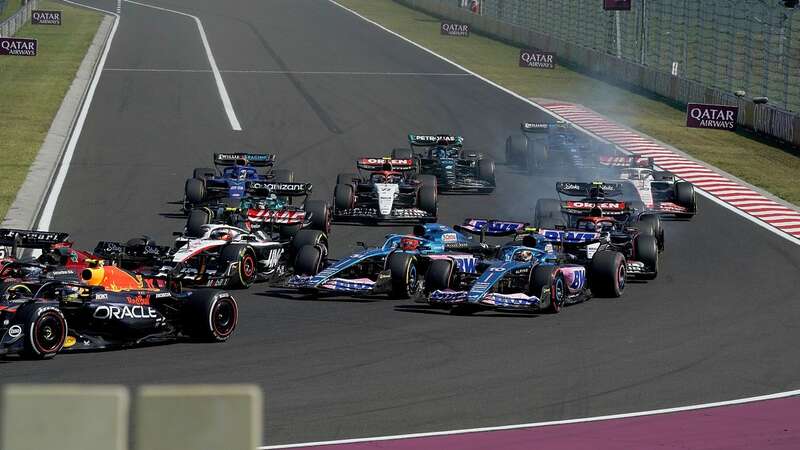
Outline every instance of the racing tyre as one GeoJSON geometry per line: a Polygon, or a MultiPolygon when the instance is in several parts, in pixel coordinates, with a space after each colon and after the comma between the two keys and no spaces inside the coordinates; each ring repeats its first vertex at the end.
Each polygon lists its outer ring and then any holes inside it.
{"type": "Polygon", "coordinates": [[[690,211],[695,212],[697,208],[696,205],[696,198],[694,188],[692,184],[688,182],[678,182],[674,184],[676,203],[681,206],[686,207],[690,211]]]}
{"type": "Polygon", "coordinates": [[[317,230],[303,229],[297,233],[292,241],[292,247],[295,254],[298,254],[301,248],[307,245],[319,246],[327,248],[327,237],[324,232],[317,230]]]}
{"type": "Polygon", "coordinates": [[[194,238],[201,237],[203,234],[202,226],[210,223],[212,216],[211,212],[208,209],[202,208],[200,209],[193,209],[190,213],[186,227],[186,236],[194,238]]]}
{"type": "Polygon", "coordinates": [[[450,288],[453,273],[454,265],[452,261],[444,259],[434,259],[431,263],[425,275],[425,283],[424,283],[426,294],[429,294],[437,290],[445,290],[450,288]]]}
{"type": "Polygon", "coordinates": [[[391,155],[393,159],[413,159],[413,152],[411,149],[401,148],[396,148],[392,150],[391,155]]]}
{"type": "Polygon", "coordinates": [[[206,198],[206,192],[205,183],[203,179],[197,178],[192,178],[186,180],[185,187],[185,193],[186,199],[189,203],[194,204],[198,204],[203,202],[206,198]]]}
{"type": "MultiPolygon", "coordinates": [[[[590,287],[592,294],[596,297],[610,297],[615,298],[620,296],[624,290],[627,276],[627,269],[624,256],[618,252],[606,250],[600,250],[594,254],[588,268],[588,275],[590,287]]],[[[649,238],[654,240],[653,236],[646,236],[649,238]]]]}
{"type": "Polygon", "coordinates": [[[657,276],[659,268],[659,257],[658,244],[656,238],[652,236],[641,235],[636,238],[635,244],[636,252],[635,254],[638,261],[643,263],[648,272],[641,275],[641,278],[648,279],[655,279],[657,276]]]}
{"type": "Polygon", "coordinates": [[[478,161],[478,177],[482,180],[492,182],[495,180],[495,164],[493,160],[489,159],[482,159],[478,161]]]}
{"type": "Polygon", "coordinates": [[[187,305],[187,334],[193,339],[206,342],[224,342],[231,336],[238,322],[238,305],[234,298],[227,292],[208,290],[195,290],[189,298],[187,305]]]}
{"type": "Polygon", "coordinates": [[[286,241],[290,240],[303,228],[302,224],[280,224],[279,227],[279,236],[282,241],[286,241]]]}
{"type": "Polygon", "coordinates": [[[652,214],[646,214],[640,216],[637,226],[642,234],[654,236],[657,241],[659,251],[663,251],[664,247],[664,230],[659,216],[652,214]]]}
{"type": "Polygon", "coordinates": [[[564,305],[568,294],[567,289],[568,289],[563,275],[555,270],[555,267],[550,265],[539,265],[533,268],[529,288],[529,294],[534,295],[538,297],[542,296],[542,292],[545,288],[549,288],[549,303],[543,310],[548,313],[559,313],[564,305]]]}
{"type": "Polygon", "coordinates": [[[566,225],[563,214],[562,213],[560,200],[555,199],[539,199],[536,204],[534,219],[534,226],[542,228],[552,228],[556,226],[561,226],[566,225]]]}
{"type": "Polygon", "coordinates": [[[258,271],[256,258],[254,250],[247,245],[237,244],[229,244],[223,248],[220,253],[219,262],[220,269],[229,267],[232,263],[237,265],[236,271],[232,275],[227,287],[230,288],[247,288],[253,284],[256,280],[258,271]]]}
{"type": "Polygon", "coordinates": [[[273,177],[273,181],[278,182],[284,182],[289,183],[294,182],[294,175],[293,171],[285,169],[276,169],[272,171],[273,177]]]}
{"type": "Polygon", "coordinates": [[[324,256],[322,251],[317,245],[304,245],[299,251],[294,263],[294,273],[297,275],[303,275],[312,276],[317,274],[321,271],[324,256]]]}
{"type": "Polygon", "coordinates": [[[336,184],[334,191],[335,210],[344,210],[353,209],[355,202],[354,187],[349,184],[336,184]]]}
{"type": "Polygon", "coordinates": [[[421,186],[430,186],[438,189],[438,181],[435,175],[420,175],[416,177],[418,181],[419,181],[421,186]]]}
{"type": "Polygon", "coordinates": [[[202,179],[208,178],[216,176],[216,170],[212,168],[195,168],[193,172],[193,178],[202,179]]]}
{"type": "MultiPolygon", "coordinates": [[[[19,306],[23,311],[17,313],[21,320],[15,325],[20,327],[19,332],[24,333],[24,338],[22,356],[29,359],[51,359],[65,346],[68,329],[67,322],[62,312],[53,305],[34,304],[19,306]]],[[[7,335],[11,334],[13,325],[7,330],[7,335]]]]}
{"type": "Polygon", "coordinates": [[[311,214],[311,228],[326,233],[330,232],[331,220],[331,213],[329,204],[325,201],[319,200],[310,200],[305,203],[305,211],[311,214]]]}
{"type": "Polygon", "coordinates": [[[417,258],[411,254],[399,252],[393,252],[389,256],[386,264],[391,273],[392,290],[391,294],[393,298],[400,299],[405,299],[413,297],[417,295],[419,290],[421,274],[417,265],[417,258]]]}
{"type": "Polygon", "coordinates": [[[507,137],[505,156],[507,165],[524,165],[527,161],[527,149],[528,141],[526,136],[522,134],[518,134],[507,137]]]}
{"type": "Polygon", "coordinates": [[[424,185],[420,187],[418,194],[418,202],[419,208],[432,216],[437,217],[437,188],[434,186],[424,185]]]}
{"type": "Polygon", "coordinates": [[[357,174],[353,173],[341,173],[337,175],[337,184],[348,184],[353,186],[357,183],[353,180],[356,180],[359,178],[357,174]]]}

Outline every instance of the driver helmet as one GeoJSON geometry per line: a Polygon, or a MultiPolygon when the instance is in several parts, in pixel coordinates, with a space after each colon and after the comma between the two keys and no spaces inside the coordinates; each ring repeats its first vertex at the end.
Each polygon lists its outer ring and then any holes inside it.
{"type": "Polygon", "coordinates": [[[589,216],[594,217],[602,217],[603,215],[603,211],[599,206],[595,206],[591,208],[589,212],[589,216]]]}
{"type": "Polygon", "coordinates": [[[598,225],[596,225],[593,221],[587,220],[582,222],[582,226],[583,230],[593,232],[597,230],[598,225]]]}
{"type": "Polygon", "coordinates": [[[228,241],[232,240],[233,236],[230,230],[226,229],[220,229],[218,230],[214,230],[209,236],[211,239],[228,241]]]}
{"type": "Polygon", "coordinates": [[[420,242],[419,240],[413,237],[403,237],[400,241],[399,246],[401,250],[406,251],[414,251],[418,249],[420,242]]]}
{"type": "Polygon", "coordinates": [[[527,262],[531,261],[532,257],[532,251],[528,249],[523,249],[516,251],[513,256],[513,259],[516,261],[527,262]]]}

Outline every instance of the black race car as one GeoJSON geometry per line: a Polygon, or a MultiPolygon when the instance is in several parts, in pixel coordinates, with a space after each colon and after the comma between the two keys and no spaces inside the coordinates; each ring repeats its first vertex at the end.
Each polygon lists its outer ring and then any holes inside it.
{"type": "Polygon", "coordinates": [[[495,178],[495,162],[481,153],[463,149],[463,138],[459,136],[445,135],[423,135],[409,134],[408,138],[411,149],[393,149],[392,157],[398,159],[414,159],[418,166],[420,173],[437,177],[438,189],[442,192],[466,192],[489,193],[493,191],[496,185],[495,178]],[[425,153],[419,154],[413,150],[417,147],[425,148],[425,153]]]}
{"type": "Polygon", "coordinates": [[[414,159],[397,159],[396,158],[362,158],[357,161],[357,168],[367,173],[366,176],[353,173],[343,173],[338,175],[334,195],[334,204],[333,217],[335,221],[402,222],[435,222],[437,217],[438,202],[437,179],[432,175],[418,175],[414,159]]]}
{"type": "Polygon", "coordinates": [[[508,165],[519,167],[530,173],[535,173],[543,170],[563,168],[581,169],[588,168],[595,168],[600,155],[614,155],[616,151],[613,147],[591,140],[587,137],[580,134],[568,123],[560,121],[553,123],[523,122],[520,126],[520,132],[508,137],[506,143],[506,161],[508,165]]]}
{"type": "Polygon", "coordinates": [[[232,296],[225,292],[209,290],[174,292],[157,287],[154,280],[146,279],[118,267],[98,265],[81,271],[81,282],[46,278],[48,274],[28,271],[19,279],[6,278],[3,283],[3,294],[0,300],[0,356],[18,355],[23,357],[39,359],[51,358],[61,351],[72,351],[106,349],[183,340],[194,340],[216,342],[226,341],[232,334],[238,322],[238,305],[232,296]]]}

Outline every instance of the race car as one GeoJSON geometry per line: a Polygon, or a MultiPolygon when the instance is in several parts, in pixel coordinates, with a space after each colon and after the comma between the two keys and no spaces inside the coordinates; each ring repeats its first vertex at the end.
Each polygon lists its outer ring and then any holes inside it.
{"type": "Polygon", "coordinates": [[[327,237],[322,231],[309,229],[299,230],[290,240],[283,240],[264,230],[251,231],[232,225],[214,223],[201,225],[197,236],[179,234],[172,251],[154,268],[153,277],[186,286],[201,286],[234,288],[247,288],[256,282],[273,280],[283,277],[292,266],[293,259],[298,249],[305,245],[314,245],[327,250],[327,237]]]}
{"type": "Polygon", "coordinates": [[[329,203],[323,200],[311,200],[307,198],[313,189],[310,183],[259,182],[249,184],[250,195],[241,198],[233,205],[231,200],[210,202],[205,206],[190,210],[185,233],[190,237],[199,237],[202,225],[209,223],[223,223],[252,231],[263,230],[269,232],[279,232],[283,239],[289,239],[302,229],[313,229],[328,233],[331,225],[332,213],[329,203]],[[301,196],[306,198],[302,203],[295,205],[293,199],[301,196]]]}
{"type": "MultiPolygon", "coordinates": [[[[563,306],[584,301],[594,296],[619,297],[624,291],[626,279],[625,257],[619,252],[604,249],[596,251],[589,260],[582,264],[573,262],[570,254],[562,253],[544,236],[529,229],[525,223],[502,222],[523,233],[522,238],[495,248],[494,256],[479,261],[474,273],[463,272],[452,259],[444,258],[433,261],[426,274],[424,285],[425,299],[430,305],[448,308],[455,314],[470,314],[483,310],[501,310],[558,313],[563,306]]],[[[490,234],[491,221],[479,219],[468,219],[460,229],[477,234],[490,234]]]]}
{"type": "Polygon", "coordinates": [[[629,203],[613,199],[617,195],[621,195],[623,184],[599,182],[590,183],[568,182],[556,183],[556,188],[560,195],[579,196],[577,200],[560,200],[540,199],[536,204],[534,225],[539,228],[538,232],[551,242],[561,245],[566,253],[570,254],[579,261],[588,261],[597,250],[611,250],[619,252],[625,256],[627,274],[644,279],[653,279],[657,277],[660,263],[660,255],[665,245],[664,231],[659,216],[645,210],[638,209],[629,203]]]}
{"type": "Polygon", "coordinates": [[[337,176],[337,182],[334,192],[334,202],[333,217],[334,221],[398,222],[436,222],[438,207],[438,195],[436,178],[430,175],[418,175],[414,159],[397,159],[386,157],[384,158],[362,158],[357,161],[358,174],[352,173],[342,173],[337,176]]]}
{"type": "Polygon", "coordinates": [[[696,195],[692,184],[685,181],[678,181],[676,177],[669,172],[655,170],[653,158],[632,156],[608,156],[600,158],[600,164],[613,168],[618,168],[615,178],[623,182],[633,190],[648,210],[667,215],[673,215],[677,217],[692,218],[697,212],[696,195]]]}
{"type": "Polygon", "coordinates": [[[5,281],[9,286],[0,301],[0,357],[18,355],[25,358],[42,359],[53,358],[58,352],[106,349],[184,340],[223,342],[231,336],[238,322],[238,304],[229,293],[212,290],[173,292],[159,288],[146,279],[118,267],[99,265],[82,270],[80,282],[51,279],[44,283],[34,277],[5,281]],[[34,292],[28,283],[38,288],[34,292]]]}
{"type": "Polygon", "coordinates": [[[507,165],[515,166],[525,170],[529,173],[535,173],[546,169],[567,168],[573,168],[582,169],[595,167],[599,156],[605,154],[613,155],[617,151],[613,148],[589,139],[581,135],[568,123],[564,121],[559,121],[554,123],[534,122],[523,122],[520,126],[520,132],[507,137],[505,154],[507,165]]]}
{"type": "Polygon", "coordinates": [[[432,175],[437,178],[437,186],[440,192],[466,192],[489,193],[493,191],[496,185],[495,180],[495,166],[494,161],[480,153],[463,149],[463,138],[459,136],[443,135],[426,135],[408,134],[410,149],[394,149],[391,156],[396,159],[414,159],[418,165],[420,173],[432,175]],[[418,154],[413,150],[417,147],[427,148],[423,154],[418,154]]]}
{"type": "Polygon", "coordinates": [[[448,226],[439,224],[415,225],[413,235],[390,234],[380,247],[368,248],[364,245],[362,250],[338,261],[326,259],[325,249],[309,244],[299,250],[294,267],[294,275],[285,283],[285,287],[295,288],[313,294],[341,294],[366,296],[387,294],[393,298],[409,298],[418,295],[422,278],[430,263],[445,254],[465,272],[473,272],[477,260],[486,247],[448,226]]]}
{"type": "Polygon", "coordinates": [[[294,181],[293,173],[288,170],[273,169],[275,156],[271,154],[245,153],[214,153],[213,161],[215,166],[220,166],[221,170],[214,168],[195,168],[192,177],[186,180],[183,210],[188,213],[191,209],[217,201],[229,201],[235,204],[241,198],[252,194],[256,190],[263,190],[264,183],[283,182],[290,183],[294,181]]]}

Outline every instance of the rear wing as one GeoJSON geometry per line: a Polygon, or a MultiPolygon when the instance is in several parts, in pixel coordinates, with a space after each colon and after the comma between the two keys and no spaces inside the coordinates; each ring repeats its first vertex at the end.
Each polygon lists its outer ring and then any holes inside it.
{"type": "Polygon", "coordinates": [[[40,249],[48,249],[57,244],[67,243],[68,233],[30,230],[8,229],[0,229],[0,246],[5,246],[12,247],[13,251],[17,248],[40,249]]]}
{"type": "Polygon", "coordinates": [[[170,251],[170,247],[166,246],[148,245],[150,244],[130,246],[118,242],[108,241],[99,241],[92,253],[95,255],[108,260],[128,261],[133,260],[150,260],[159,259],[167,256],[170,251]]]}
{"type": "Polygon", "coordinates": [[[593,198],[598,198],[619,196],[623,194],[623,187],[621,183],[595,182],[590,183],[580,182],[556,182],[556,188],[557,192],[566,196],[574,197],[593,198]]]}
{"type": "Polygon", "coordinates": [[[612,167],[635,168],[647,168],[654,169],[654,158],[650,157],[630,156],[600,156],[598,162],[602,165],[612,167]]]}
{"type": "Polygon", "coordinates": [[[254,182],[247,182],[246,189],[248,194],[259,197],[267,196],[271,194],[282,196],[294,197],[295,196],[306,196],[311,193],[313,187],[311,183],[279,182],[254,182]]]}
{"type": "Polygon", "coordinates": [[[559,244],[589,244],[598,241],[601,237],[601,233],[584,231],[580,231],[561,229],[539,229],[537,234],[543,236],[546,241],[549,242],[559,244]]]}
{"type": "Polygon", "coordinates": [[[547,133],[552,130],[561,129],[566,129],[570,126],[566,122],[562,121],[552,123],[554,122],[523,122],[520,124],[520,128],[523,133],[547,133]]]}
{"type": "Polygon", "coordinates": [[[475,235],[481,235],[482,239],[486,236],[507,236],[516,234],[526,228],[529,224],[521,222],[505,221],[490,219],[467,218],[462,225],[454,225],[453,230],[464,232],[475,235]]]}
{"type": "Polygon", "coordinates": [[[463,137],[443,134],[431,135],[423,135],[409,134],[408,139],[410,146],[422,146],[427,147],[436,145],[459,146],[457,147],[463,146],[463,137]]]}
{"type": "Polygon", "coordinates": [[[604,214],[609,213],[614,213],[627,212],[629,207],[627,203],[623,202],[619,202],[604,200],[606,201],[570,201],[562,202],[562,209],[577,211],[589,211],[596,208],[600,208],[604,214]]]}
{"type": "Polygon", "coordinates": [[[357,161],[357,167],[360,169],[370,171],[390,170],[397,171],[401,171],[416,170],[415,160],[411,159],[376,158],[362,158],[357,161]]]}
{"type": "Polygon", "coordinates": [[[275,161],[275,154],[246,153],[237,152],[239,153],[214,153],[214,165],[229,166],[236,164],[238,162],[255,167],[266,167],[273,166],[275,161]]]}

